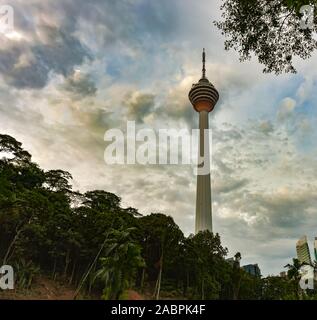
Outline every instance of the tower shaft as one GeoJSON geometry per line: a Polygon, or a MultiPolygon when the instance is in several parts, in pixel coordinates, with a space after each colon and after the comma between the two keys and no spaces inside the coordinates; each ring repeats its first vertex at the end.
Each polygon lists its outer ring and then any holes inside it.
{"type": "Polygon", "coordinates": [[[197,177],[196,204],[196,209],[195,232],[198,233],[198,232],[208,230],[212,233],[212,214],[211,191],[210,162],[209,137],[209,132],[208,115],[214,108],[219,98],[219,93],[206,77],[206,55],[205,50],[203,50],[202,59],[202,77],[198,82],[193,84],[189,94],[189,99],[195,109],[199,114],[199,127],[200,131],[199,140],[198,164],[197,177]]]}
{"type": "Polygon", "coordinates": [[[208,115],[208,111],[199,111],[199,144],[198,167],[197,181],[196,200],[196,206],[195,233],[198,233],[200,231],[208,230],[212,233],[212,218],[211,195],[210,163],[209,137],[208,128],[209,130],[208,115]]]}

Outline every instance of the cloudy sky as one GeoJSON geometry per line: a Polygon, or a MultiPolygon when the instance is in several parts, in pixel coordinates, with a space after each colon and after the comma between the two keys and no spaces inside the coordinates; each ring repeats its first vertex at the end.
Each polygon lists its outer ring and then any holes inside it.
{"type": "Polygon", "coordinates": [[[161,212],[173,216],[186,235],[194,231],[195,193],[196,178],[190,166],[121,165],[114,166],[106,165],[103,158],[106,145],[104,134],[109,128],[125,128],[127,120],[134,120],[140,128],[196,128],[198,118],[187,98],[191,84],[199,79],[201,67],[201,51],[204,46],[207,52],[207,76],[220,92],[220,101],[211,116],[211,124],[213,131],[213,209],[214,231],[220,234],[231,255],[238,251],[242,253],[243,263],[259,263],[264,275],[279,273],[295,254],[295,242],[301,235],[307,234],[311,245],[317,230],[317,126],[317,60],[315,54],[309,61],[296,61],[297,75],[262,75],[262,67],[255,59],[246,63],[238,63],[237,53],[224,51],[223,38],[211,22],[220,17],[219,1],[205,0],[62,0],[0,0],[0,4],[10,4],[14,9],[14,30],[0,34],[0,132],[13,135],[33,154],[33,160],[46,169],[60,168],[72,172],[74,179],[74,188],[83,191],[90,189],[103,189],[120,195],[124,206],[134,206],[143,214],[161,212]]]}

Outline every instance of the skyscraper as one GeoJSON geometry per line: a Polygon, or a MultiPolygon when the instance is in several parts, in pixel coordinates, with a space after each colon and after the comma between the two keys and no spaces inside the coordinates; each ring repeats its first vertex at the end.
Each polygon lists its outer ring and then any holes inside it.
{"type": "Polygon", "coordinates": [[[302,263],[312,264],[309,248],[307,241],[307,236],[303,236],[303,237],[299,239],[296,245],[297,256],[298,260],[302,263]]]}
{"type": "Polygon", "coordinates": [[[261,278],[261,271],[258,265],[259,264],[251,264],[243,266],[242,267],[243,271],[244,270],[251,275],[256,277],[261,278]]]}
{"type": "Polygon", "coordinates": [[[192,87],[189,93],[189,99],[195,109],[199,114],[199,128],[200,132],[199,137],[199,147],[198,158],[203,160],[199,160],[198,165],[196,199],[196,209],[195,232],[197,233],[200,231],[208,230],[212,232],[212,208],[211,197],[210,164],[209,137],[208,131],[209,127],[208,119],[208,115],[214,108],[219,98],[218,92],[206,77],[205,58],[205,50],[203,50],[202,58],[203,61],[202,76],[198,83],[192,85],[192,87]]]}

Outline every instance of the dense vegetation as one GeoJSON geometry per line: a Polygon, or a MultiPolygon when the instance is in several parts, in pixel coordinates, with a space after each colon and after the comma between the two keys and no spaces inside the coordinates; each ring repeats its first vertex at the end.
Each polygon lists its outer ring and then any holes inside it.
{"type": "Polygon", "coordinates": [[[292,275],[288,278],[272,277],[261,279],[248,275],[239,266],[237,261],[231,264],[226,261],[227,249],[222,247],[219,236],[206,231],[186,238],[171,217],[156,212],[142,217],[135,208],[121,208],[120,198],[114,194],[100,190],[89,191],[83,194],[72,190],[70,173],[60,170],[44,171],[31,160],[31,155],[23,149],[21,143],[7,135],[0,135],[0,265],[9,264],[13,266],[16,274],[16,286],[21,289],[30,289],[36,276],[43,275],[64,283],[68,283],[77,288],[75,297],[93,294],[106,299],[115,299],[124,298],[126,289],[134,289],[141,293],[148,293],[149,297],[158,299],[163,296],[190,299],[289,299],[298,297],[298,275],[294,270],[294,266],[289,266],[292,275]]]}
{"type": "Polygon", "coordinates": [[[307,59],[312,56],[317,47],[317,43],[315,35],[317,28],[317,0],[224,0],[221,7],[222,13],[222,20],[214,22],[226,38],[225,45],[225,50],[234,49],[239,53],[241,62],[250,59],[253,55],[257,57],[259,62],[265,66],[263,71],[267,73],[272,72],[279,74],[285,72],[296,72],[293,62],[296,57],[303,59],[307,59]],[[303,9],[305,5],[311,5],[310,13],[304,15],[303,9]]]}

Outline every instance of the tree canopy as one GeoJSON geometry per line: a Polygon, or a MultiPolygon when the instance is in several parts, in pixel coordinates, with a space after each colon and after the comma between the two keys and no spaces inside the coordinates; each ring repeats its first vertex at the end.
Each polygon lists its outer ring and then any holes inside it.
{"type": "Polygon", "coordinates": [[[53,170],[45,171],[32,161],[31,155],[22,148],[22,144],[9,136],[0,134],[0,265],[9,264],[14,267],[17,290],[30,290],[37,277],[49,277],[56,281],[69,284],[75,288],[74,298],[79,296],[88,297],[92,293],[104,299],[123,299],[128,289],[135,289],[151,299],[169,298],[196,299],[289,299],[293,297],[303,297],[298,286],[298,262],[294,259],[294,265],[288,265],[290,277],[283,279],[277,277],[261,279],[247,274],[240,266],[241,253],[236,253],[233,265],[226,260],[228,250],[222,246],[220,236],[206,231],[186,237],[171,216],[160,213],[153,213],[143,216],[134,208],[122,208],[120,196],[101,190],[93,190],[82,193],[72,190],[72,175],[64,170],[53,170]]]}
{"type": "Polygon", "coordinates": [[[263,72],[268,73],[273,72],[277,74],[290,72],[295,73],[294,58],[297,57],[304,59],[310,58],[317,46],[317,43],[315,35],[317,30],[317,12],[310,10],[306,11],[303,6],[310,5],[312,9],[316,6],[317,0],[224,0],[221,6],[222,16],[222,20],[213,22],[221,31],[226,38],[225,45],[225,50],[234,49],[239,53],[241,62],[250,59],[252,55],[255,55],[260,63],[264,65],[263,72]]]}

